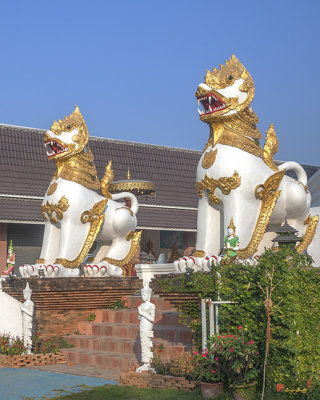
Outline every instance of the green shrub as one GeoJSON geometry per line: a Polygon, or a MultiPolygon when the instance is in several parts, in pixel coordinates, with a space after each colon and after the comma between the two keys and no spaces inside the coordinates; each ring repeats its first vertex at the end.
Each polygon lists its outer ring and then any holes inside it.
{"type": "MultiPolygon", "coordinates": [[[[268,249],[261,257],[257,265],[235,263],[227,266],[218,265],[213,267],[209,273],[193,273],[189,282],[185,281],[185,276],[180,276],[160,281],[164,292],[197,293],[199,298],[209,298],[225,300],[232,301],[236,304],[226,304],[219,306],[219,327],[221,333],[236,334],[241,325],[248,340],[254,340],[257,345],[258,351],[264,358],[266,347],[266,334],[267,320],[265,304],[266,296],[266,287],[270,289],[272,277],[272,302],[270,351],[267,362],[267,387],[273,391],[278,383],[292,388],[305,387],[307,380],[311,378],[315,381],[319,380],[320,362],[320,270],[311,266],[311,257],[304,255],[299,255],[295,250],[283,249],[277,252],[268,249]]],[[[201,321],[200,302],[186,301],[178,307],[183,314],[183,322],[193,328],[195,344],[201,346],[201,321]]]]}

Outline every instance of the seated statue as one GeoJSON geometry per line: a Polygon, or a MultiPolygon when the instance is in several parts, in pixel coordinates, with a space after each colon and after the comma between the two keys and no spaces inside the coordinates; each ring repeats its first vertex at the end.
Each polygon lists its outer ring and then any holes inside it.
{"type": "Polygon", "coordinates": [[[227,265],[233,262],[237,257],[237,252],[239,249],[239,237],[235,235],[235,229],[236,229],[233,222],[233,218],[232,216],[230,223],[230,224],[227,229],[227,234],[224,238],[224,244],[223,253],[224,255],[221,261],[221,264],[226,265],[227,265]]]}

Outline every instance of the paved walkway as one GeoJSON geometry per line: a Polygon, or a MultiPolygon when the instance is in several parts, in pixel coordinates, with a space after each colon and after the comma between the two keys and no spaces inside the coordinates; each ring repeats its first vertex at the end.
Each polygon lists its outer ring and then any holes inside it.
{"type": "Polygon", "coordinates": [[[78,392],[82,390],[86,387],[101,386],[107,384],[118,384],[115,380],[106,379],[94,377],[85,376],[85,372],[82,368],[74,367],[70,368],[63,364],[58,366],[62,372],[50,372],[43,369],[56,366],[41,367],[41,369],[29,368],[22,368],[18,369],[8,368],[4,368],[0,369],[0,396],[1,400],[41,400],[54,397],[60,394],[66,394],[70,392],[78,392]],[[68,373],[63,373],[63,368],[66,372],[68,367],[68,373]],[[74,373],[75,371],[77,375],[69,375],[74,373]]]}
{"type": "Polygon", "coordinates": [[[116,370],[102,369],[95,367],[77,365],[69,366],[65,363],[60,363],[62,364],[57,364],[42,366],[29,367],[30,369],[41,370],[49,372],[53,372],[58,373],[76,375],[90,377],[100,378],[113,381],[119,382],[121,371],[116,370]]]}

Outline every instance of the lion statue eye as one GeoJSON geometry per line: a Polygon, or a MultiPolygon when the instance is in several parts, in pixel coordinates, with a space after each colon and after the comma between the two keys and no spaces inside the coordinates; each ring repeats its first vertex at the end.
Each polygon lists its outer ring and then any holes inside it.
{"type": "Polygon", "coordinates": [[[231,76],[230,74],[228,77],[229,80],[232,80],[233,78],[232,74],[231,76]]]}
{"type": "Polygon", "coordinates": [[[69,131],[71,128],[71,126],[69,125],[66,127],[69,131]]]}

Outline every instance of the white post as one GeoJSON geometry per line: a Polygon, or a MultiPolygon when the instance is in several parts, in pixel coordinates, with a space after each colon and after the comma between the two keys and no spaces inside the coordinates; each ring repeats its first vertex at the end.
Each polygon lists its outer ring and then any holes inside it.
{"type": "Polygon", "coordinates": [[[216,304],[215,307],[215,320],[216,330],[216,334],[219,334],[219,327],[218,312],[218,304],[216,304]]]}
{"type": "Polygon", "coordinates": [[[206,316],[206,301],[205,299],[201,299],[201,311],[202,329],[202,349],[205,349],[207,346],[207,335],[206,316]]]}
{"type": "Polygon", "coordinates": [[[212,299],[210,299],[208,300],[209,306],[209,330],[210,336],[214,335],[215,333],[214,315],[214,310],[213,306],[212,299]]]}

